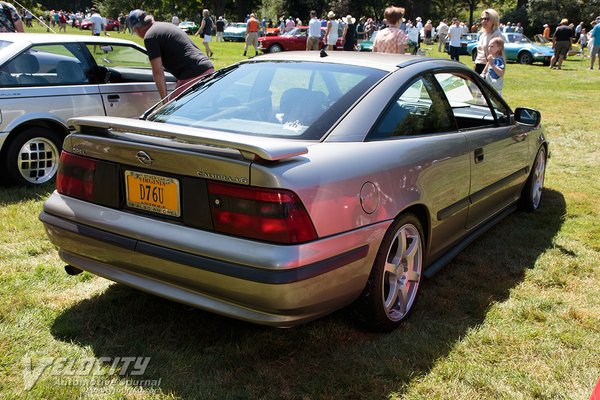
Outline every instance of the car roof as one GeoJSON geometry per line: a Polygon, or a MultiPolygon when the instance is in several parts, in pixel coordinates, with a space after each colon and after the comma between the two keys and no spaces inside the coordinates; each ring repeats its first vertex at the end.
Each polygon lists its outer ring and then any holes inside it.
{"type": "Polygon", "coordinates": [[[265,54],[242,61],[244,63],[250,62],[273,61],[305,61],[325,63],[332,63],[345,64],[379,69],[391,72],[411,65],[427,62],[434,62],[437,67],[446,67],[451,66],[457,68],[462,68],[467,69],[464,65],[448,59],[430,58],[405,54],[395,54],[372,52],[359,52],[331,51],[327,52],[327,57],[321,57],[320,52],[316,51],[285,51],[287,52],[271,53],[265,54]]]}

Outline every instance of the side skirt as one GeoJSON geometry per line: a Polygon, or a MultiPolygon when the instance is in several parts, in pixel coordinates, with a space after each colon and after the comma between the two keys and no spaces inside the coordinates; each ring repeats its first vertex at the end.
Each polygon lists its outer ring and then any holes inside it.
{"type": "Polygon", "coordinates": [[[447,264],[468,246],[488,230],[517,209],[517,205],[515,204],[510,206],[498,214],[493,218],[477,228],[464,239],[458,243],[430,265],[427,268],[424,272],[425,277],[430,278],[447,264]]]}

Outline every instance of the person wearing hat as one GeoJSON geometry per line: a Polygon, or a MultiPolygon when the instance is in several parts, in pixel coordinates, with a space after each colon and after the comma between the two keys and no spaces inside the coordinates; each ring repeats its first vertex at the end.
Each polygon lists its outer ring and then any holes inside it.
{"type": "Polygon", "coordinates": [[[101,32],[105,29],[104,20],[102,16],[101,16],[96,8],[93,8],[90,10],[92,15],[90,16],[91,26],[91,32],[93,36],[100,36],[101,32]]]}
{"type": "Polygon", "coordinates": [[[336,44],[338,39],[338,34],[339,24],[335,17],[335,13],[330,10],[327,16],[328,20],[327,25],[325,36],[325,42],[328,50],[333,50],[336,44]]]}
{"type": "Polygon", "coordinates": [[[550,66],[551,70],[555,67],[560,70],[562,63],[567,55],[568,52],[571,47],[571,38],[573,35],[573,30],[569,27],[569,23],[568,19],[564,18],[556,29],[553,36],[553,44],[554,54],[551,59],[550,66]]]}
{"type": "Polygon", "coordinates": [[[247,21],[245,36],[245,45],[244,49],[243,56],[247,56],[247,51],[249,46],[253,47],[255,51],[255,55],[257,56],[259,55],[258,50],[259,46],[258,41],[259,23],[257,19],[255,18],[255,14],[251,12],[250,17],[247,21]]]}
{"type": "Polygon", "coordinates": [[[181,29],[167,22],[155,22],[153,17],[139,8],[130,12],[127,18],[127,23],[133,33],[144,39],[144,43],[151,64],[153,77],[164,104],[169,100],[167,96],[167,88],[164,70],[172,74],[177,80],[175,90],[170,94],[171,99],[205,75],[214,72],[214,67],[208,56],[203,53],[181,29]]]}
{"type": "Polygon", "coordinates": [[[356,19],[351,16],[352,15],[347,15],[344,21],[345,23],[343,31],[343,45],[344,51],[354,51],[356,44],[356,19]]]}
{"type": "Polygon", "coordinates": [[[590,70],[593,70],[596,57],[598,60],[598,67],[600,70],[600,15],[595,20],[595,26],[593,22],[593,27],[590,32],[590,70]]]}
{"type": "Polygon", "coordinates": [[[550,28],[548,24],[544,24],[543,27],[543,34],[542,34],[544,38],[549,40],[550,38],[550,28]]]}
{"type": "Polygon", "coordinates": [[[216,22],[216,36],[215,41],[218,42],[223,42],[223,37],[225,25],[225,21],[222,16],[219,16],[218,20],[216,22]]]}

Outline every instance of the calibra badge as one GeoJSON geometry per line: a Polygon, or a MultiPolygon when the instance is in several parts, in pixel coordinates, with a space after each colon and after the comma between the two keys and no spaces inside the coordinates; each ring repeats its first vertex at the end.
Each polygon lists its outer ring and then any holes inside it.
{"type": "Polygon", "coordinates": [[[145,152],[143,151],[139,151],[136,155],[136,157],[141,163],[146,165],[150,165],[153,163],[153,159],[145,152]]]}

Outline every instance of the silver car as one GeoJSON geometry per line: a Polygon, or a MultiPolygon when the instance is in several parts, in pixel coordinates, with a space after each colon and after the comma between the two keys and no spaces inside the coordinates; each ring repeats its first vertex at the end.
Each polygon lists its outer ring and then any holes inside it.
{"type": "MultiPolygon", "coordinates": [[[[34,185],[46,182],[54,177],[58,167],[58,160],[62,142],[72,127],[66,122],[72,117],[90,115],[103,115],[119,117],[137,117],[160,100],[158,92],[153,80],[149,61],[144,48],[131,41],[93,36],[45,34],[6,34],[0,36],[0,149],[1,153],[0,174],[16,184],[34,185]]],[[[174,78],[169,75],[169,88],[174,88],[174,78]]]]}
{"type": "Polygon", "coordinates": [[[57,178],[57,189],[45,203],[40,219],[71,274],[86,271],[150,293],[227,316],[266,325],[287,327],[308,321],[353,303],[365,323],[375,330],[393,330],[412,310],[422,278],[432,275],[477,237],[519,205],[532,212],[540,205],[548,147],[537,110],[522,108],[513,111],[478,75],[461,64],[448,60],[374,53],[334,52],[323,59],[318,52],[288,52],[254,58],[226,68],[139,120],[110,117],[78,118],[71,122],[78,131],[66,139],[57,178]]]}

